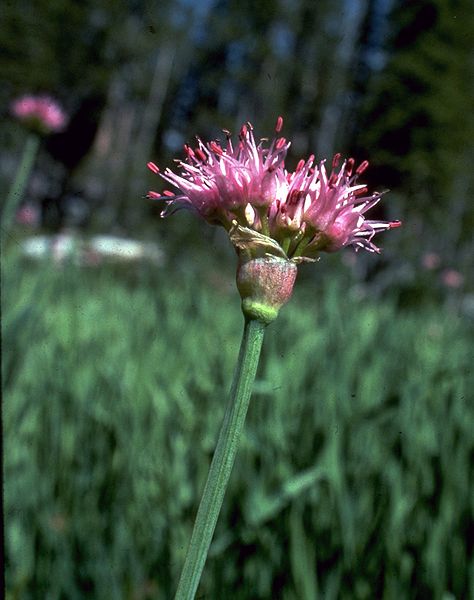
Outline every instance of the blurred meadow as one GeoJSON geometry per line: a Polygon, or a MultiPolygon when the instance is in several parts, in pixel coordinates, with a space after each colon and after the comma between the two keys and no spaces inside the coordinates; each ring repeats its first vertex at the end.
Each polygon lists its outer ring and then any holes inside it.
{"type": "Polygon", "coordinates": [[[474,597],[474,271],[473,267],[474,119],[474,14],[469,1],[427,0],[410,4],[396,0],[295,0],[99,1],[33,0],[1,5],[0,178],[2,213],[29,134],[10,112],[11,101],[25,93],[47,93],[59,101],[70,118],[65,130],[42,137],[32,173],[18,202],[12,227],[2,224],[2,385],[5,579],[7,600],[82,599],[150,600],[173,597],[221,421],[240,342],[242,319],[235,283],[235,255],[224,233],[183,212],[161,221],[159,202],[144,199],[148,189],[163,190],[159,178],[146,170],[147,160],[167,167],[195,137],[222,138],[224,128],[237,133],[243,121],[253,122],[256,138],[271,135],[278,114],[285,118],[283,134],[292,140],[287,167],[294,168],[301,156],[331,157],[336,151],[371,163],[363,179],[371,189],[390,189],[372,218],[401,219],[404,227],[380,237],[381,256],[346,250],[301,267],[293,298],[267,333],[245,431],[199,591],[198,598],[250,600],[422,599],[458,600],[474,597]]]}

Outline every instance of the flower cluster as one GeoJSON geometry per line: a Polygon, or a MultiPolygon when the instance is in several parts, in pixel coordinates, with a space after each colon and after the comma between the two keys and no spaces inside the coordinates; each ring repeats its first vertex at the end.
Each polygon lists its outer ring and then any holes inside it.
{"type": "Polygon", "coordinates": [[[181,171],[177,174],[168,168],[162,173],[154,163],[148,163],[148,167],[180,191],[176,193],[166,190],[161,193],[149,191],[148,198],[165,200],[167,205],[161,216],[167,215],[182,207],[193,209],[209,222],[222,225],[232,234],[236,227],[241,231],[253,230],[260,237],[266,236],[273,247],[275,240],[286,257],[292,259],[313,258],[321,251],[333,252],[349,244],[375,253],[380,250],[371,240],[376,233],[400,226],[400,221],[385,222],[365,219],[364,214],[381,200],[381,193],[367,194],[367,187],[356,182],[368,165],[365,160],[356,169],[354,159],[341,160],[340,154],[334,156],[330,172],[326,170],[325,160],[316,164],[314,155],[300,161],[293,173],[285,170],[284,161],[291,142],[279,136],[284,121],[279,116],[275,129],[277,135],[267,147],[263,139],[257,145],[251,124],[242,125],[238,141],[234,148],[229,132],[225,131],[227,142],[224,148],[216,141],[205,144],[199,139],[195,149],[185,145],[187,160],[178,162],[181,171]]]}
{"type": "Polygon", "coordinates": [[[38,133],[46,134],[61,131],[65,126],[67,122],[67,116],[61,107],[53,98],[44,95],[40,96],[25,95],[12,102],[11,108],[12,114],[27,126],[38,133]]]}

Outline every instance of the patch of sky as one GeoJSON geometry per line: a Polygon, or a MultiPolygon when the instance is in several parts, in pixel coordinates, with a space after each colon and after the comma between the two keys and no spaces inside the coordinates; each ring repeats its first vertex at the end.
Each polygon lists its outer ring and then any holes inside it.
{"type": "Polygon", "coordinates": [[[368,36],[364,59],[370,70],[377,71],[382,70],[386,63],[387,55],[385,48],[389,31],[389,15],[393,5],[393,0],[378,0],[373,4],[372,15],[372,21],[368,36]]]}
{"type": "Polygon", "coordinates": [[[272,48],[276,57],[283,59],[292,54],[295,43],[295,34],[289,26],[289,25],[281,21],[277,21],[272,26],[270,32],[270,40],[272,48]]]}

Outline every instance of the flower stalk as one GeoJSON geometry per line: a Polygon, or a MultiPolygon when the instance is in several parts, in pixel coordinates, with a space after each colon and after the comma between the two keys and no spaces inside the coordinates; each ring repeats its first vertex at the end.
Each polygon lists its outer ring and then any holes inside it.
{"type": "Polygon", "coordinates": [[[20,163],[18,167],[14,181],[13,181],[4,205],[2,216],[2,231],[5,235],[10,229],[14,220],[16,210],[22,198],[37,156],[40,140],[39,136],[31,132],[27,137],[20,163]]]}
{"type": "Polygon", "coordinates": [[[259,320],[246,318],[239,355],[229,399],[216,448],[198,511],[191,539],[177,589],[175,600],[193,600],[196,593],[212,539],[235,458],[240,438],[244,425],[260,355],[266,324],[259,320]]]}

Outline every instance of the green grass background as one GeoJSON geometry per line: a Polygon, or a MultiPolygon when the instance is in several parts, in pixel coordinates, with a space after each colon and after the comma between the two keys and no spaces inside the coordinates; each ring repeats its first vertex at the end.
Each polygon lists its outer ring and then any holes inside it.
{"type": "MultiPolygon", "coordinates": [[[[202,598],[309,600],[317,599],[432,598],[446,600],[474,597],[473,521],[474,392],[472,322],[442,307],[398,310],[391,301],[376,301],[349,290],[340,279],[325,278],[321,284],[298,286],[292,301],[268,330],[244,435],[198,595],[202,598]]],[[[110,267],[91,270],[74,267],[28,267],[13,257],[3,262],[2,288],[4,472],[6,575],[8,600],[115,599],[172,598],[223,413],[240,341],[242,319],[231,273],[167,265],[161,269],[142,267],[132,272],[110,267]]]]}

